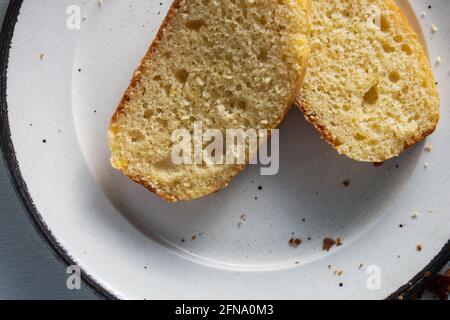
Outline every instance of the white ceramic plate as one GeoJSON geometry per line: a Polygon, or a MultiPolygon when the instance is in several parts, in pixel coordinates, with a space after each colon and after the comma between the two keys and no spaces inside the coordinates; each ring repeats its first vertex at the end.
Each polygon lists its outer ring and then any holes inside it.
{"type": "MultiPolygon", "coordinates": [[[[378,299],[413,294],[423,283],[423,271],[437,272],[449,260],[450,216],[450,155],[448,90],[442,90],[442,118],[437,133],[427,140],[434,147],[431,153],[425,152],[423,143],[380,167],[352,161],[337,155],[304,120],[300,112],[292,110],[281,128],[281,171],[276,177],[261,177],[256,166],[250,167],[227,188],[201,200],[169,205],[109,167],[106,133],[107,124],[140,59],[151,42],[169,6],[169,1],[104,0],[101,7],[96,0],[12,0],[2,34],[2,91],[1,133],[3,149],[13,182],[28,213],[54,250],[68,262],[80,264],[85,280],[98,291],[109,297],[129,299],[294,299],[333,298],[378,299]],[[69,30],[67,8],[72,5],[80,6],[82,18],[81,30],[69,30]],[[344,244],[325,253],[321,248],[324,237],[341,238],[344,244]],[[367,286],[368,271],[380,271],[381,288],[375,290],[367,286]],[[295,249],[287,245],[291,237],[303,239],[302,245],[295,249]],[[351,179],[350,187],[344,187],[342,181],[351,179]],[[421,212],[417,220],[411,217],[414,211],[421,212]],[[242,214],[246,214],[246,221],[238,226],[242,214]],[[417,252],[417,244],[422,244],[424,250],[417,252]]],[[[444,62],[434,67],[441,90],[449,87],[450,44],[448,40],[450,3],[443,1],[424,1],[400,2],[417,29],[422,31],[433,62],[440,55],[444,62]],[[436,24],[440,30],[432,35],[431,24],[436,24]]]]}

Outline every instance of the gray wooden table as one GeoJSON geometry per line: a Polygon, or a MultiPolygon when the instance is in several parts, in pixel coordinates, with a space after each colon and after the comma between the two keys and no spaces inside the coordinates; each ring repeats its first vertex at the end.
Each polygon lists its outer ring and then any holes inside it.
{"type": "MultiPolygon", "coordinates": [[[[51,252],[44,241],[36,233],[23,210],[11,186],[3,161],[0,159],[0,299],[99,299],[96,295],[84,286],[79,290],[72,291],[67,289],[66,284],[67,277],[66,268],[51,252]]],[[[9,0],[0,0],[0,21],[2,24],[9,0]]]]}

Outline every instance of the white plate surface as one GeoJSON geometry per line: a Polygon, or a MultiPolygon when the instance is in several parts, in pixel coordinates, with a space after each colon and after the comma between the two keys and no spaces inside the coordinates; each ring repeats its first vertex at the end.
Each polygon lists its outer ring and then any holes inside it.
{"type": "MultiPolygon", "coordinates": [[[[292,110],[281,127],[281,171],[274,177],[261,177],[257,166],[250,167],[224,190],[200,200],[169,205],[109,167],[106,131],[108,122],[140,59],[146,51],[167,11],[170,1],[105,0],[100,7],[95,0],[24,0],[14,29],[7,72],[7,92],[8,118],[12,141],[21,174],[38,215],[61,250],[81,267],[86,276],[111,295],[126,299],[237,299],[293,299],[334,298],[377,299],[386,298],[411,280],[435,258],[450,238],[450,155],[448,90],[442,90],[442,119],[437,132],[425,142],[434,146],[431,153],[425,152],[423,143],[379,167],[352,161],[337,155],[304,120],[300,111],[292,110]],[[74,4],[80,7],[83,18],[80,31],[66,28],[67,8],[74,4]],[[369,266],[377,266],[381,273],[381,288],[373,291],[367,285],[369,266]],[[343,246],[324,253],[321,243],[325,237],[342,238],[343,246]],[[295,249],[287,245],[291,237],[303,239],[302,245],[295,249]],[[238,226],[242,214],[246,215],[246,222],[238,226]],[[344,187],[342,181],[351,179],[350,187],[344,187]],[[418,219],[411,218],[414,211],[420,212],[418,219]],[[415,250],[419,243],[423,245],[422,253],[415,250]],[[341,276],[335,274],[336,269],[344,272],[341,276]]],[[[448,40],[450,5],[446,0],[432,1],[433,7],[429,10],[427,1],[399,1],[418,30],[423,32],[440,88],[449,89],[449,44],[448,40]],[[430,30],[433,23],[440,29],[436,34],[430,30]],[[444,61],[439,65],[433,63],[439,55],[444,61]]]]}

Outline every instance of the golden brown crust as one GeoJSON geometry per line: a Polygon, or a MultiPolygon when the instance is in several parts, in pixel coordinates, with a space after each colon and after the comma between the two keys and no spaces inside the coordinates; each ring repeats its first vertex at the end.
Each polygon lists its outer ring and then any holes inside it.
{"type": "MultiPolygon", "coordinates": [[[[314,126],[324,140],[330,144],[335,150],[341,154],[338,148],[340,144],[334,136],[328,131],[324,125],[320,124],[315,115],[310,112],[306,104],[299,96],[296,101],[296,105],[304,114],[304,116],[307,121],[314,126]]],[[[418,135],[409,140],[405,141],[404,147],[403,148],[398,155],[377,159],[372,159],[364,161],[357,159],[353,159],[362,162],[374,162],[379,163],[384,162],[396,156],[398,156],[403,152],[415,145],[434,133],[437,127],[437,120],[432,126],[432,127],[422,132],[418,135]]],[[[347,157],[351,158],[350,156],[346,155],[347,157]]]]}
{"type": "MultiPolygon", "coordinates": [[[[412,38],[412,40],[418,44],[422,50],[417,51],[418,57],[423,70],[427,71],[427,77],[434,80],[434,76],[431,70],[429,61],[424,49],[421,44],[419,35],[413,30],[408,19],[398,5],[392,0],[385,0],[387,5],[391,10],[395,11],[397,20],[399,27],[407,31],[412,38]]],[[[321,124],[317,116],[311,112],[309,107],[300,94],[296,100],[296,105],[304,114],[306,120],[313,125],[320,134],[324,140],[328,142],[333,148],[341,154],[340,150],[338,148],[340,143],[331,133],[326,127],[327,126],[321,124]]],[[[384,162],[396,156],[398,156],[404,151],[422,141],[427,137],[435,132],[439,119],[439,112],[430,128],[423,129],[419,134],[406,141],[402,150],[396,155],[387,155],[383,158],[375,159],[368,159],[364,160],[358,159],[353,159],[355,160],[365,162],[384,162]]],[[[434,88],[436,96],[439,96],[439,92],[434,88]]],[[[347,157],[352,158],[351,156],[346,154],[347,157]]]]}
{"type": "Polygon", "coordinates": [[[163,199],[169,202],[176,202],[180,200],[171,195],[166,193],[162,190],[155,187],[149,184],[144,180],[141,177],[129,175],[122,171],[126,176],[136,183],[141,185],[151,192],[155,193],[156,194],[163,199]]]}
{"type": "MultiPolygon", "coordinates": [[[[194,200],[202,197],[203,196],[188,198],[190,199],[181,198],[174,195],[168,193],[161,189],[151,185],[146,181],[140,177],[136,176],[129,175],[122,171],[126,176],[136,183],[141,185],[151,192],[155,193],[161,198],[169,202],[176,202],[188,200],[194,200]]],[[[216,185],[213,190],[210,194],[217,192],[223,188],[227,187],[232,179],[242,172],[248,165],[236,165],[236,174],[232,175],[226,182],[216,185]]]]}
{"type": "Polygon", "coordinates": [[[321,134],[322,138],[327,141],[330,145],[338,151],[337,146],[338,148],[338,143],[331,133],[327,130],[325,126],[319,123],[315,114],[310,112],[305,101],[299,96],[296,101],[296,105],[304,114],[305,119],[315,127],[317,131],[321,134]]]}
{"type": "Polygon", "coordinates": [[[172,19],[174,15],[176,10],[180,7],[180,5],[183,0],[174,0],[171,6],[156,35],[154,40],[145,55],[141,60],[141,62],[139,66],[135,72],[129,86],[123,95],[114,114],[113,115],[110,124],[110,126],[116,122],[121,115],[123,115],[123,111],[126,102],[130,100],[129,96],[132,91],[137,85],[140,79],[144,65],[144,61],[148,60],[154,53],[159,43],[163,37],[166,28],[172,19]]]}
{"type": "MultiPolygon", "coordinates": [[[[125,104],[130,100],[130,94],[139,82],[144,65],[144,61],[152,57],[159,43],[163,37],[166,28],[172,19],[176,11],[180,6],[182,0],[174,0],[156,35],[155,39],[143,58],[142,58],[139,66],[135,72],[129,86],[123,95],[110,122],[110,127],[112,127],[124,113],[125,104]]],[[[168,194],[161,189],[154,185],[151,185],[146,181],[140,177],[131,175],[121,169],[121,172],[133,181],[143,186],[163,199],[170,202],[175,202],[180,200],[172,195],[168,194]]]]}

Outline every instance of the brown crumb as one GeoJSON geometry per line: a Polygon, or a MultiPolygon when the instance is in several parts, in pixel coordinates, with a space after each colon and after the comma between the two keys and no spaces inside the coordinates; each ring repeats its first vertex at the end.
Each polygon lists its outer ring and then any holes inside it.
{"type": "Polygon", "coordinates": [[[360,264],[358,268],[359,269],[361,270],[364,266],[363,264],[360,264]]]}
{"type": "Polygon", "coordinates": [[[243,224],[246,220],[246,216],[245,214],[241,214],[239,224],[238,222],[238,227],[241,228],[243,224]]]}
{"type": "Polygon", "coordinates": [[[44,53],[41,53],[39,57],[41,61],[43,61],[45,56],[44,53]]]}
{"type": "Polygon", "coordinates": [[[296,248],[301,245],[302,241],[301,239],[295,238],[291,238],[289,241],[289,246],[294,247],[292,248],[296,248]]]}
{"type": "Polygon", "coordinates": [[[416,248],[418,252],[421,252],[423,249],[423,245],[422,244],[418,244],[416,248]]]}
{"type": "Polygon", "coordinates": [[[431,153],[431,152],[433,148],[434,147],[430,144],[428,144],[425,148],[424,150],[429,153],[431,153]]]}
{"type": "Polygon", "coordinates": [[[448,269],[444,274],[438,275],[428,282],[426,286],[426,289],[433,294],[433,296],[441,300],[447,300],[450,290],[450,269],[448,269]]]}
{"type": "Polygon", "coordinates": [[[334,275],[338,276],[342,276],[343,275],[343,271],[341,270],[335,270],[334,273],[334,275]]]}
{"type": "Polygon", "coordinates": [[[296,260],[295,265],[299,265],[300,263],[301,262],[297,261],[296,260]]]}
{"type": "Polygon", "coordinates": [[[352,180],[348,179],[344,181],[343,184],[345,187],[349,187],[351,185],[351,181],[352,180]]]}
{"type": "Polygon", "coordinates": [[[195,235],[193,235],[191,239],[192,239],[192,241],[196,240],[197,236],[195,235]]]}
{"type": "Polygon", "coordinates": [[[423,296],[424,290],[419,290],[419,291],[412,295],[411,300],[415,301],[417,300],[421,300],[423,296]]]}
{"type": "Polygon", "coordinates": [[[343,243],[341,239],[339,238],[337,238],[336,241],[336,246],[339,247],[343,245],[343,243]]]}
{"type": "Polygon", "coordinates": [[[323,241],[323,251],[330,251],[330,250],[336,243],[337,242],[333,239],[329,238],[325,238],[323,241]]]}
{"type": "Polygon", "coordinates": [[[384,162],[375,162],[372,164],[376,167],[380,167],[384,165],[384,162]]]}

